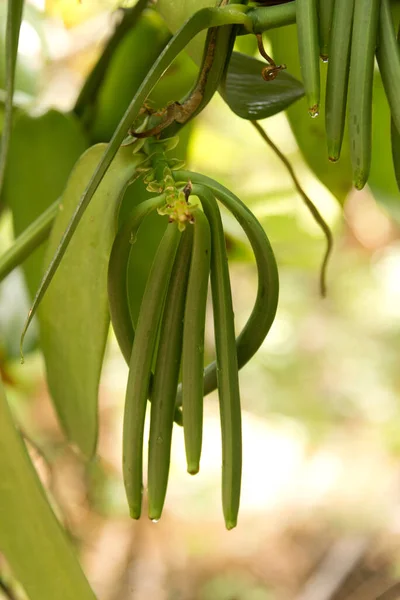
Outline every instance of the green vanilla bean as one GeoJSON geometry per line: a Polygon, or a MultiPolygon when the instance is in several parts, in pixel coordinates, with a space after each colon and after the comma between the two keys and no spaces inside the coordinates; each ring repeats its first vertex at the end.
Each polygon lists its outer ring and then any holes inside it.
{"type": "Polygon", "coordinates": [[[185,302],[193,238],[193,228],[190,224],[181,234],[181,239],[173,267],[165,301],[165,306],[160,329],[160,334],[153,385],[151,396],[151,410],[148,461],[148,515],[151,520],[156,521],[160,519],[166,495],[169,473],[176,390],[178,382],[182,353],[182,345],[185,302]]]}
{"type": "Polygon", "coordinates": [[[354,185],[360,191],[368,180],[371,160],[372,126],[372,99],[374,62],[379,16],[380,0],[355,0],[353,28],[350,64],[349,95],[349,108],[348,112],[349,124],[350,145],[354,185]]]}
{"type": "Polygon", "coordinates": [[[183,421],[187,469],[190,474],[194,474],[199,471],[202,441],[203,419],[203,382],[204,360],[204,341],[208,284],[210,271],[211,237],[209,223],[203,212],[199,210],[194,213],[194,237],[189,278],[187,288],[184,324],[182,360],[182,393],[183,421]]]}
{"type": "Polygon", "coordinates": [[[336,0],[318,0],[319,31],[320,49],[320,56],[323,61],[327,61],[329,56],[329,45],[332,22],[333,8],[336,0]]]}
{"type": "Polygon", "coordinates": [[[354,6],[354,0],[336,0],[334,8],[330,41],[330,53],[327,76],[326,91],[325,127],[326,131],[329,161],[335,162],[339,159],[341,151],[345,125],[348,90],[350,54],[354,6]]]}
{"type": "Polygon", "coordinates": [[[54,221],[58,213],[60,201],[56,201],[39,217],[25,229],[21,235],[17,237],[12,245],[0,258],[0,281],[2,281],[10,272],[21,264],[39,246],[48,238],[54,221]]]}
{"type": "Polygon", "coordinates": [[[123,437],[123,471],[125,488],[131,517],[135,519],[140,518],[142,502],[143,444],[144,426],[152,363],[156,347],[158,329],[163,310],[165,298],[176,253],[181,239],[181,235],[176,224],[172,223],[168,225],[160,244],[148,278],[140,309],[129,369],[124,416],[123,437]]]}
{"type": "Polygon", "coordinates": [[[379,22],[379,30],[378,45],[376,55],[382,79],[391,110],[391,115],[394,123],[398,131],[400,131],[400,51],[396,36],[391,10],[390,0],[381,0],[381,4],[379,22]]]}
{"type": "Polygon", "coordinates": [[[319,49],[318,22],[316,0],[296,0],[296,17],[298,36],[298,47],[302,77],[307,97],[309,113],[312,117],[318,116],[319,112],[320,92],[319,49]]]}
{"type": "Polygon", "coordinates": [[[225,523],[228,530],[236,527],[240,501],[242,458],[241,412],[237,356],[235,345],[234,317],[228,264],[223,227],[219,208],[211,191],[207,187],[194,184],[192,193],[199,197],[210,226],[211,236],[211,287],[213,307],[218,389],[220,412],[222,447],[222,501],[225,523]]]}
{"type": "MultiPolygon", "coordinates": [[[[265,339],[275,319],[279,295],[279,277],[275,257],[267,236],[261,225],[244,203],[225,187],[208,177],[189,171],[175,171],[174,176],[177,182],[190,182],[207,187],[217,198],[234,216],[244,231],[249,240],[255,257],[258,274],[258,285],[256,301],[246,324],[236,341],[238,367],[242,368],[258,350],[265,339]]],[[[217,388],[217,367],[215,361],[205,368],[204,375],[204,396],[217,388]]],[[[177,404],[182,404],[182,389],[179,385],[177,395],[177,404]]]]}
{"type": "Polygon", "coordinates": [[[239,5],[229,5],[222,8],[205,8],[194,14],[178,31],[167,45],[154,64],[132,100],[106,148],[102,157],[85,191],[80,200],[41,283],[28,315],[20,340],[21,354],[25,335],[39,304],[51,281],[74,233],[86,209],[110,165],[131,126],[139,115],[140,111],[148,96],[163,74],[179,53],[183,50],[193,37],[205,29],[227,25],[245,25],[251,30],[252,21],[245,15],[246,7],[239,5]]]}

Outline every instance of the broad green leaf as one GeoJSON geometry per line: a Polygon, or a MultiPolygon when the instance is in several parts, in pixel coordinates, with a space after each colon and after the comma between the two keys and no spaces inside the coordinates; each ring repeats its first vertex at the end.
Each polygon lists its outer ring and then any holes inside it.
{"type": "MultiPolygon", "coordinates": [[[[128,146],[120,149],[96,192],[73,237],[39,309],[41,342],[46,364],[48,386],[60,420],[70,441],[76,444],[85,455],[90,457],[95,452],[98,426],[97,403],[99,382],[109,324],[107,288],[107,266],[116,226],[116,212],[119,200],[129,181],[134,175],[136,166],[144,157],[132,154],[132,149],[128,146]]],[[[63,233],[104,151],[105,144],[99,144],[87,150],[77,163],[71,175],[62,198],[61,209],[54,225],[48,245],[45,262],[49,263],[60,242],[63,233]]]]}
{"type": "Polygon", "coordinates": [[[120,43],[111,61],[102,84],[98,93],[91,133],[92,141],[108,141],[125,112],[129,104],[146,75],[148,71],[171,37],[169,32],[159,15],[154,11],[145,11],[137,24],[133,29],[120,43]]]}
{"type": "MultiPolygon", "coordinates": [[[[324,99],[325,89],[327,64],[321,63],[321,112],[317,118],[311,118],[308,113],[307,103],[305,99],[300,100],[289,107],[287,113],[290,124],[299,146],[305,160],[316,176],[331,192],[337,198],[340,203],[344,202],[352,185],[352,175],[347,135],[343,143],[341,159],[337,163],[333,163],[328,160],[326,137],[325,132],[324,99]]],[[[273,57],[277,64],[284,63],[292,74],[301,80],[301,73],[299,61],[296,29],[296,25],[292,25],[269,31],[268,35],[271,41],[273,50],[273,57]]]]}
{"type": "Polygon", "coordinates": [[[400,193],[397,184],[393,164],[390,140],[390,134],[391,124],[390,111],[382,81],[378,73],[374,76],[373,101],[373,106],[372,155],[370,175],[368,180],[368,184],[372,191],[377,202],[398,222],[400,222],[400,193]]]}
{"type": "MultiPolygon", "coordinates": [[[[12,211],[15,236],[19,235],[56,200],[61,196],[73,166],[86,147],[86,142],[78,120],[72,115],[66,115],[54,110],[51,110],[41,116],[33,117],[27,114],[22,114],[17,118],[13,129],[3,199],[12,211]]],[[[24,271],[30,294],[34,296],[42,277],[45,246],[41,246],[24,262],[24,271]]]]}
{"type": "Polygon", "coordinates": [[[82,571],[73,548],[67,540],[66,536],[55,516],[43,490],[20,435],[14,424],[1,381],[0,383],[0,549],[9,563],[15,576],[24,588],[30,600],[96,600],[82,571]]]}
{"type": "Polygon", "coordinates": [[[5,52],[6,72],[5,82],[6,86],[5,119],[2,134],[0,152],[0,196],[2,190],[9,148],[11,136],[13,109],[13,100],[15,77],[15,71],[18,48],[18,44],[24,0],[8,0],[7,7],[7,16],[5,52]]]}
{"type": "Polygon", "coordinates": [[[304,95],[304,89],[301,83],[285,71],[281,71],[273,81],[265,81],[261,74],[266,65],[262,62],[247,55],[234,52],[230,61],[225,82],[221,87],[221,95],[234,113],[243,119],[260,120],[271,116],[285,109],[304,95]]]}

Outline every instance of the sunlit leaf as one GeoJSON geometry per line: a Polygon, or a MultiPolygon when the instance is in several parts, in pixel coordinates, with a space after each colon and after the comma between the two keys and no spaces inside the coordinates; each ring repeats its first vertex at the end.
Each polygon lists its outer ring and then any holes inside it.
{"type": "MultiPolygon", "coordinates": [[[[86,147],[86,141],[78,120],[71,115],[66,115],[54,110],[51,110],[37,118],[23,113],[16,120],[13,130],[4,190],[4,201],[12,210],[15,236],[19,235],[61,195],[63,191],[73,166],[86,147]]],[[[43,264],[45,245],[35,251],[24,263],[24,271],[31,296],[35,294],[43,274],[43,264]]]]}
{"type": "Polygon", "coordinates": [[[221,94],[233,112],[243,119],[256,120],[264,119],[284,110],[294,102],[304,95],[304,89],[301,83],[285,71],[281,71],[273,81],[265,81],[261,75],[265,63],[247,55],[234,52],[230,61],[225,82],[221,88],[221,94]]]}
{"type": "MultiPolygon", "coordinates": [[[[107,269],[109,256],[115,232],[118,201],[128,182],[134,174],[138,158],[128,146],[119,150],[80,223],[39,309],[41,340],[46,364],[48,385],[61,422],[70,440],[77,445],[85,455],[90,456],[95,452],[98,425],[97,410],[98,388],[109,323],[107,288],[107,269]]],[[[72,173],[62,198],[62,208],[56,220],[48,245],[45,262],[49,263],[61,239],[63,233],[104,151],[105,145],[101,144],[89,149],[79,160],[72,173]]]]}
{"type": "Polygon", "coordinates": [[[2,385],[0,380],[0,515],[0,550],[5,556],[10,565],[15,576],[24,587],[30,600],[96,600],[82,571],[74,551],[67,539],[51,508],[31,462],[21,437],[14,425],[2,385]]]}

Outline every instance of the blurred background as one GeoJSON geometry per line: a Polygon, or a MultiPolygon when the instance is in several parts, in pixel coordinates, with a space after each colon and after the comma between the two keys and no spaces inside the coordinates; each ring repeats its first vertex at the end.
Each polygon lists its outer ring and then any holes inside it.
{"type": "MultiPolygon", "coordinates": [[[[217,95],[191,127],[186,160],[188,167],[213,177],[234,191],[254,212],[267,232],[277,258],[281,283],[280,302],[276,320],[261,350],[240,373],[243,414],[243,488],[238,528],[228,533],[224,528],[221,505],[221,458],[218,401],[215,393],[206,398],[201,472],[194,477],[186,474],[183,433],[175,426],[169,488],[162,520],[156,524],[143,517],[138,523],[129,520],[122,480],[121,461],[122,418],[127,369],[111,332],[100,392],[100,439],[97,458],[87,465],[66,443],[58,425],[46,389],[43,362],[32,332],[32,349],[21,368],[18,353],[19,336],[29,303],[21,271],[15,271],[0,285],[0,367],[15,416],[57,514],[78,549],[83,568],[100,600],[374,600],[400,580],[400,250],[398,194],[380,162],[386,154],[378,136],[372,186],[360,192],[346,191],[340,202],[306,165],[284,113],[267,119],[262,125],[291,162],[304,188],[334,232],[335,246],[328,273],[328,296],[323,300],[319,294],[319,270],[326,242],[295,190],[285,168],[248,123],[235,116],[217,95]]],[[[16,102],[37,115],[52,107],[68,112],[118,18],[117,2],[102,0],[34,0],[27,3],[21,32],[16,102]]],[[[225,214],[236,322],[239,332],[250,313],[256,290],[256,274],[246,242],[236,223],[225,214]]],[[[0,252],[13,242],[10,211],[3,207],[0,223],[0,252]]],[[[0,556],[0,579],[17,600],[25,597],[0,556]]],[[[6,2],[0,3],[0,42],[3,49],[6,2]]],[[[212,359],[214,332],[209,318],[206,349],[212,359]]],[[[253,53],[252,42],[240,41],[239,47],[253,53]]],[[[0,68],[0,84],[4,83],[4,56],[0,68]]],[[[0,599],[10,599],[0,587],[0,599]]]]}

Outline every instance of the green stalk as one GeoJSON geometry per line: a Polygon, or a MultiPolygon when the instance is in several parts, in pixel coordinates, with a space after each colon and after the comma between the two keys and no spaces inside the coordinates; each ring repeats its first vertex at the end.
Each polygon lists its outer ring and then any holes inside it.
{"type": "MultiPolygon", "coordinates": [[[[291,3],[267,7],[261,7],[250,9],[246,15],[252,20],[252,32],[256,34],[261,33],[276,28],[292,24],[296,22],[296,2],[289,2],[291,3]]],[[[244,35],[249,33],[248,29],[242,26],[238,31],[238,35],[244,35]]]]}
{"type": "Polygon", "coordinates": [[[59,199],[52,205],[24,230],[22,234],[18,236],[12,245],[0,258],[0,281],[2,281],[10,272],[21,264],[39,246],[48,238],[54,221],[59,211],[59,199]]]}
{"type": "Polygon", "coordinates": [[[24,0],[8,0],[6,35],[6,49],[5,53],[6,61],[6,94],[4,121],[0,152],[0,195],[3,187],[7,158],[10,144],[12,124],[13,103],[13,99],[15,79],[15,71],[17,58],[19,35],[23,12],[24,0]]]}

